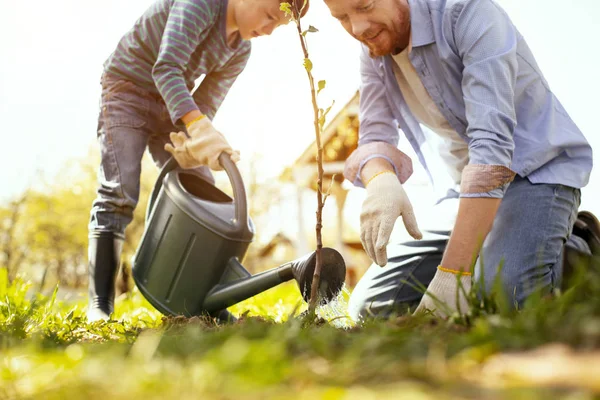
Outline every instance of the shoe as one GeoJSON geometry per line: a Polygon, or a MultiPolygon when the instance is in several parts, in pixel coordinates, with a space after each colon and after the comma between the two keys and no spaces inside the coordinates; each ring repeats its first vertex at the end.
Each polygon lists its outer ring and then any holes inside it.
{"type": "Polygon", "coordinates": [[[88,308],[87,317],[89,322],[109,319],[114,310],[115,282],[120,263],[120,257],[125,236],[111,232],[92,232],[89,237],[88,252],[89,265],[88,308]]]}
{"type": "Polygon", "coordinates": [[[595,215],[588,211],[580,211],[578,214],[573,230],[573,234],[577,235],[585,240],[589,247],[593,256],[600,256],[600,222],[595,215]]]}

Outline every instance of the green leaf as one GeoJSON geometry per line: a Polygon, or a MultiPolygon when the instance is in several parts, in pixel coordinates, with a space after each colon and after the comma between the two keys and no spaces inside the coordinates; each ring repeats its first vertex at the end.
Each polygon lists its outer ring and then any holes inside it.
{"type": "Polygon", "coordinates": [[[326,117],[329,112],[334,104],[335,104],[335,99],[330,106],[326,109],[325,110],[321,109],[319,109],[319,121],[318,119],[320,129],[322,130],[324,126],[326,121],[326,117]]]}
{"type": "Polygon", "coordinates": [[[50,302],[48,306],[48,310],[49,310],[54,306],[56,299],[59,287],[59,284],[57,283],[54,290],[50,300],[50,302]]]}
{"type": "Polygon", "coordinates": [[[293,16],[290,3],[286,2],[282,2],[281,4],[280,2],[280,11],[283,11],[285,14],[285,16],[289,16],[291,17],[293,16]]]}
{"type": "Polygon", "coordinates": [[[317,93],[318,95],[320,91],[325,88],[326,84],[326,81],[324,80],[320,80],[318,83],[318,88],[317,93]]]}
{"type": "Polygon", "coordinates": [[[9,284],[8,279],[8,272],[6,268],[0,268],[0,297],[4,297],[6,295],[9,284]]]}
{"type": "Polygon", "coordinates": [[[309,73],[313,70],[312,69],[313,66],[311,60],[307,58],[305,58],[303,64],[307,72],[309,73]]]}
{"type": "Polygon", "coordinates": [[[302,32],[302,36],[306,36],[307,33],[314,33],[319,31],[318,29],[311,25],[308,26],[310,27],[306,30],[302,32]]]}

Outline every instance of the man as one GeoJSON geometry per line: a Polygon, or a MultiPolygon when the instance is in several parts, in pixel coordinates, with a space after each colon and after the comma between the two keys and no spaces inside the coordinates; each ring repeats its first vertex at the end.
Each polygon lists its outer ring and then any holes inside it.
{"type": "MultiPolygon", "coordinates": [[[[239,154],[234,152],[223,135],[212,125],[211,121],[236,78],[244,69],[250,54],[250,38],[271,34],[274,29],[289,21],[279,9],[281,0],[158,0],[138,19],[131,30],[123,36],[116,49],[105,62],[102,80],[101,112],[99,117],[98,134],[101,150],[98,195],[93,204],[89,226],[89,299],[88,320],[108,319],[113,310],[115,277],[117,272],[125,229],[131,221],[138,199],[142,156],[147,146],[157,166],[162,166],[172,154],[183,168],[190,168],[214,183],[209,168],[219,170],[218,156],[223,152],[229,153],[234,160],[239,160],[239,154]],[[190,93],[196,80],[204,74],[205,78],[194,93],[190,93]],[[172,133],[168,132],[180,131],[184,126],[187,133],[172,133]]],[[[301,17],[307,12],[308,4],[301,11],[301,17]]],[[[303,2],[298,0],[296,5],[300,10],[303,2]]]]}
{"type": "Polygon", "coordinates": [[[490,290],[499,264],[504,263],[499,276],[510,299],[520,305],[537,287],[548,293],[559,285],[562,273],[561,254],[564,243],[569,239],[580,202],[580,188],[587,184],[592,166],[592,149],[550,89],[525,41],[502,8],[490,0],[325,0],[331,12],[351,35],[362,43],[361,68],[360,132],[359,147],[346,162],[345,177],[358,186],[366,186],[367,194],[361,213],[361,238],[366,252],[380,267],[387,264],[386,246],[396,219],[401,216],[408,231],[415,240],[422,237],[409,201],[402,186],[412,171],[411,160],[397,149],[398,127],[402,130],[426,170],[433,156],[421,125],[433,131],[445,145],[440,154],[450,174],[460,186],[460,198],[456,220],[439,266],[417,310],[430,309],[441,315],[469,311],[465,296],[471,289],[471,267],[477,258],[475,281],[483,272],[486,289],[490,290]]]}

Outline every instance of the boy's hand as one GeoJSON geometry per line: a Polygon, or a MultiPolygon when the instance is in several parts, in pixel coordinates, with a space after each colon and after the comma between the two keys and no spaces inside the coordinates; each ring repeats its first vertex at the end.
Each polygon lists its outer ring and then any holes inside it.
{"type": "Polygon", "coordinates": [[[173,144],[166,144],[164,148],[176,159],[180,167],[186,169],[191,169],[196,168],[202,165],[201,163],[193,158],[187,150],[184,144],[188,139],[185,133],[180,131],[181,132],[170,132],[170,139],[173,144]]]}
{"type": "Polygon", "coordinates": [[[222,152],[228,153],[234,162],[240,161],[239,152],[233,150],[222,134],[215,129],[210,121],[207,117],[202,117],[194,120],[187,125],[187,128],[190,138],[187,138],[183,132],[175,133],[171,133],[170,137],[175,147],[170,144],[165,144],[165,150],[174,156],[181,167],[186,169],[193,168],[203,165],[207,165],[214,170],[222,170],[218,158],[222,152]]]}

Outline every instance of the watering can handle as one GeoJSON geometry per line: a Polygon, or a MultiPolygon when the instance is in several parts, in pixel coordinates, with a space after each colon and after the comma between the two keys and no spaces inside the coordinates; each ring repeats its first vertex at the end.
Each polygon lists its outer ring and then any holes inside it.
{"type": "Polygon", "coordinates": [[[248,230],[248,220],[247,199],[245,189],[241,175],[235,163],[231,159],[230,155],[224,152],[222,152],[219,157],[219,162],[224,169],[228,176],[233,190],[234,203],[235,209],[235,219],[234,224],[239,231],[248,230]]]}
{"type": "Polygon", "coordinates": [[[148,221],[155,202],[159,192],[162,186],[162,182],[167,174],[178,167],[178,163],[174,157],[170,157],[167,161],[163,166],[160,171],[154,186],[149,199],[146,211],[145,221],[148,221]]]}
{"type": "MultiPolygon", "coordinates": [[[[247,202],[245,188],[239,170],[228,154],[224,152],[219,155],[219,162],[226,172],[232,185],[233,191],[235,210],[235,218],[234,225],[239,229],[247,229],[248,214],[247,209],[247,202]]],[[[167,174],[179,166],[175,158],[171,157],[164,165],[160,171],[150,197],[146,211],[146,215],[145,220],[148,221],[155,202],[162,185],[163,180],[167,174]]]]}

